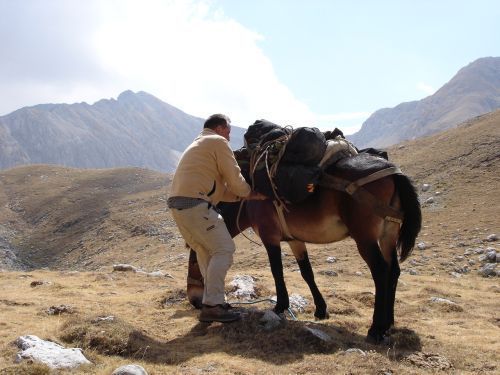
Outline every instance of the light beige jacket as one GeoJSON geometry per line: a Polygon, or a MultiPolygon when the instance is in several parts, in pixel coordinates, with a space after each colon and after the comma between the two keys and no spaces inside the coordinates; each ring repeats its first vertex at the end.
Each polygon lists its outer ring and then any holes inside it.
{"type": "Polygon", "coordinates": [[[197,198],[203,199],[215,205],[221,201],[236,201],[249,195],[251,188],[244,179],[227,140],[211,129],[205,128],[182,155],[174,175],[169,196],[171,197],[178,196],[197,198]]]}

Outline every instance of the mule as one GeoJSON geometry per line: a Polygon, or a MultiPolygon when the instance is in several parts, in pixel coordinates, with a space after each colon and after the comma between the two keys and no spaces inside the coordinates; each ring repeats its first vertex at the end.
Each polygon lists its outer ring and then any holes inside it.
{"type": "MultiPolygon", "coordinates": [[[[274,311],[281,315],[289,306],[289,299],[283,273],[280,242],[287,241],[299,266],[301,274],[309,287],[315,303],[315,318],[324,319],[329,317],[326,303],[316,284],[305,243],[328,244],[350,237],[355,241],[359,253],[369,267],[375,286],[375,302],[372,323],[367,336],[369,340],[378,343],[382,341],[387,332],[394,323],[394,308],[396,288],[400,272],[399,261],[403,261],[410,255],[421,227],[421,211],[417,193],[409,178],[401,173],[385,175],[374,180],[369,178],[361,190],[372,199],[360,200],[357,194],[331,183],[332,178],[349,183],[379,171],[391,169],[398,171],[394,165],[381,158],[360,154],[354,157],[347,158],[326,169],[325,174],[316,190],[303,202],[291,205],[283,213],[287,228],[283,228],[277,211],[272,201],[244,201],[240,209],[240,203],[221,203],[219,208],[230,233],[233,237],[250,226],[257,233],[266,249],[275,283],[277,299],[274,311]],[[402,212],[400,221],[387,214],[402,212]]],[[[191,249],[188,274],[188,298],[194,306],[200,307],[203,293],[203,280],[196,262],[196,253],[191,249]]]]}

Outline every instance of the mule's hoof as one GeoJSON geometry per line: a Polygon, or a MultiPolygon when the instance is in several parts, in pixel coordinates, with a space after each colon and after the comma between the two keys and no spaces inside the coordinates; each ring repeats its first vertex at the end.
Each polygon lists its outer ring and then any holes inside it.
{"type": "Polygon", "coordinates": [[[369,343],[377,345],[390,345],[390,337],[384,334],[376,333],[371,333],[369,332],[365,340],[369,343]]]}
{"type": "Polygon", "coordinates": [[[194,286],[190,284],[187,287],[187,295],[188,299],[192,306],[193,306],[197,309],[201,309],[202,307],[203,293],[203,289],[198,286],[194,286]]]}
{"type": "Polygon", "coordinates": [[[316,313],[314,314],[315,318],[315,320],[325,320],[330,318],[330,313],[329,315],[328,311],[323,312],[325,313],[316,313]]]}

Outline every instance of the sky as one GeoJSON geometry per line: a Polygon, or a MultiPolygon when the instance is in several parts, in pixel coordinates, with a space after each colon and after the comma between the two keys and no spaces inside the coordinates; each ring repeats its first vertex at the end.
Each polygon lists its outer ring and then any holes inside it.
{"type": "Polygon", "coordinates": [[[371,114],[380,108],[391,108],[403,102],[419,100],[431,95],[446,83],[463,67],[481,57],[500,56],[500,0],[488,0],[245,0],[0,0],[0,117],[20,108],[45,103],[93,103],[101,99],[116,98],[124,90],[145,91],[191,115],[205,118],[214,113],[226,113],[234,125],[247,127],[257,119],[264,118],[282,125],[313,126],[326,130],[338,127],[348,134],[356,132],[371,114]]]}

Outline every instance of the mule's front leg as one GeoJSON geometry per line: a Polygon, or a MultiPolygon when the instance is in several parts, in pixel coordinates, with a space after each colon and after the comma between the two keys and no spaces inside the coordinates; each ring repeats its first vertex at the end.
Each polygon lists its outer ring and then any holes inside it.
{"type": "Polygon", "coordinates": [[[300,269],[301,275],[308,285],[312,294],[316,308],[314,316],[320,320],[329,318],[329,314],[327,310],[327,306],[325,301],[315,282],[313,270],[309,260],[308,255],[307,249],[304,242],[298,241],[288,241],[289,244],[296,259],[300,269]]]}
{"type": "Polygon", "coordinates": [[[270,263],[272,273],[275,283],[277,298],[277,303],[273,311],[278,314],[282,314],[286,310],[289,308],[289,298],[288,293],[285,282],[283,272],[283,268],[281,254],[281,247],[278,245],[272,245],[264,244],[267,251],[268,256],[270,263]]]}

